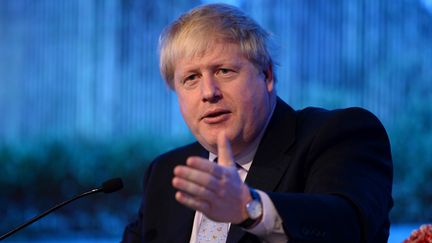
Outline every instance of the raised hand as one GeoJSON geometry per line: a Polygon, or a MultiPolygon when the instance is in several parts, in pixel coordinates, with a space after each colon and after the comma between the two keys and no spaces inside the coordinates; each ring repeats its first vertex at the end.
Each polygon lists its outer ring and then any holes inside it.
{"type": "Polygon", "coordinates": [[[215,221],[224,222],[240,223],[247,218],[247,214],[245,210],[245,205],[251,198],[247,185],[243,183],[237,172],[230,144],[224,133],[222,131],[218,136],[217,142],[218,150],[218,162],[217,164],[201,157],[189,157],[186,162],[186,166],[181,165],[174,168],[174,177],[172,181],[172,185],[179,190],[175,196],[177,201],[191,208],[202,212],[209,218],[215,221]]]}

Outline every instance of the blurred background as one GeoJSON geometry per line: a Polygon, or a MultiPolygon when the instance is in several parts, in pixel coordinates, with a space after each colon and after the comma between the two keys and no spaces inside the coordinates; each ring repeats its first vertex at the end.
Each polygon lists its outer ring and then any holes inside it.
{"type": "MultiPolygon", "coordinates": [[[[67,206],[10,238],[9,242],[119,242],[125,225],[134,218],[139,206],[142,176],[148,164],[158,154],[193,140],[180,115],[175,94],[167,88],[159,75],[157,49],[158,36],[162,28],[185,11],[200,4],[214,1],[184,0],[147,1],[143,0],[1,0],[0,8],[0,235],[55,204],[94,187],[112,177],[122,177],[126,188],[117,193],[87,197],[67,206]]],[[[432,0],[274,0],[233,0],[224,2],[238,6],[271,32],[276,42],[278,90],[280,96],[297,110],[311,105],[330,109],[354,106],[364,107],[377,115],[385,126],[391,139],[394,162],[394,207],[391,214],[392,226],[390,242],[400,242],[422,223],[432,223],[432,0]]]]}

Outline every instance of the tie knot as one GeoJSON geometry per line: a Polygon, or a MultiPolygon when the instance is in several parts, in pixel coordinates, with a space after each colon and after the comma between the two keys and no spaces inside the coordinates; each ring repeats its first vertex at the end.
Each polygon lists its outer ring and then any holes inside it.
{"type": "MultiPolygon", "coordinates": [[[[236,163],[234,163],[237,169],[243,169],[243,167],[239,164],[235,162],[236,163]]],[[[218,157],[215,157],[213,160],[213,162],[218,163],[218,157]]]]}

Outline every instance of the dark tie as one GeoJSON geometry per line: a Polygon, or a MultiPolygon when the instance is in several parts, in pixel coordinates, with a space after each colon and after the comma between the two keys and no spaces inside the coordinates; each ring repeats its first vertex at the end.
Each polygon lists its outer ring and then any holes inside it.
{"type": "MultiPolygon", "coordinates": [[[[243,169],[243,167],[237,163],[235,163],[237,170],[242,169],[243,169]]],[[[213,162],[217,163],[218,161],[218,157],[215,157],[213,161],[213,162]]]]}

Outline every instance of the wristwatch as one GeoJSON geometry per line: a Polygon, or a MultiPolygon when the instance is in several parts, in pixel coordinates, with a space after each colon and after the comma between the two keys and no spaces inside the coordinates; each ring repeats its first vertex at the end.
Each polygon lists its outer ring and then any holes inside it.
{"type": "Polygon", "coordinates": [[[246,229],[250,228],[258,223],[258,222],[261,218],[263,213],[263,209],[261,199],[259,195],[254,189],[250,188],[250,192],[252,199],[251,201],[246,204],[246,211],[248,215],[248,218],[239,224],[236,224],[239,226],[246,229]]]}

